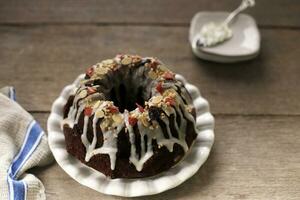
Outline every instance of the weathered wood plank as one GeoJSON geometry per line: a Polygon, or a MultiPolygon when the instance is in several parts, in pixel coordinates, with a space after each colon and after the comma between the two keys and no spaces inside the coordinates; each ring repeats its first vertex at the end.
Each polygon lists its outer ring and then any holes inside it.
{"type": "MultiPolygon", "coordinates": [[[[248,200],[283,199],[296,200],[300,195],[300,136],[299,131],[300,129],[299,116],[289,117],[279,116],[275,117],[231,116],[216,116],[216,140],[210,157],[198,173],[185,183],[176,188],[161,194],[144,198],[138,198],[136,199],[163,200],[168,199],[181,200],[186,199],[190,200],[203,199],[229,199],[227,200],[242,199],[248,200]]],[[[56,163],[44,169],[36,169],[32,171],[43,181],[46,188],[47,199],[51,200],[70,199],[78,199],[79,194],[81,199],[126,199],[117,197],[103,195],[81,185],[69,177],[56,163]]],[[[38,121],[44,125],[48,114],[34,114],[38,121]]]]}
{"type": "MultiPolygon", "coordinates": [[[[197,1],[193,0],[154,0],[150,1],[144,0],[95,0],[83,1],[79,0],[73,1],[61,1],[57,0],[45,1],[34,0],[28,1],[0,1],[0,23],[152,23],[175,24],[188,24],[195,13],[199,11],[230,11],[237,7],[241,0],[214,1],[208,0],[197,1]]],[[[292,0],[275,0],[271,1],[267,0],[258,0],[255,8],[252,9],[248,12],[255,17],[260,25],[277,26],[300,27],[300,4],[292,0]]]]}
{"type": "Polygon", "coordinates": [[[172,70],[183,75],[192,83],[199,87],[204,95],[210,102],[213,113],[246,114],[300,114],[300,81],[299,77],[300,71],[299,63],[300,59],[300,43],[299,32],[295,30],[262,30],[262,48],[259,57],[253,61],[236,64],[225,65],[202,61],[193,56],[187,40],[188,29],[184,27],[118,26],[57,26],[26,26],[22,27],[6,26],[0,27],[0,85],[12,85],[16,87],[18,101],[28,110],[49,111],[52,103],[64,86],[72,82],[78,74],[85,71],[87,67],[105,58],[109,58],[120,52],[136,53],[146,56],[156,56],[171,66],[172,70]]]}

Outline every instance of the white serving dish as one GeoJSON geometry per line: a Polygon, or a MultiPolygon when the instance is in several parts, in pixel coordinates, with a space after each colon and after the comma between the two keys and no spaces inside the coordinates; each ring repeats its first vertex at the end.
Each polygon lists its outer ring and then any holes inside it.
{"type": "Polygon", "coordinates": [[[239,14],[229,26],[232,30],[233,34],[232,38],[220,44],[213,47],[206,47],[196,48],[196,41],[197,39],[196,34],[200,32],[202,26],[207,23],[210,22],[220,23],[227,17],[229,13],[225,12],[198,12],[193,18],[191,22],[190,30],[189,35],[189,40],[193,50],[194,54],[200,58],[207,60],[226,63],[243,61],[252,59],[258,55],[260,48],[260,34],[255,21],[250,15],[244,14],[239,14]]]}
{"type": "Polygon", "coordinates": [[[196,124],[198,135],[190,151],[182,161],[172,168],[153,177],[138,179],[113,179],[107,178],[101,173],[87,166],[71,155],[66,151],[64,134],[61,129],[61,123],[63,119],[63,108],[70,94],[70,93],[84,76],[85,75],[80,75],[73,84],[66,86],[62,91],[60,95],[54,102],[52,106],[51,113],[48,119],[47,125],[49,146],[57,162],[63,170],[79,183],[105,194],[128,197],[132,197],[150,195],[160,193],[175,187],[182,183],[195,174],[206,160],[209,154],[214,141],[214,119],[209,110],[209,105],[207,101],[201,97],[199,90],[194,86],[186,82],[184,78],[180,75],[176,75],[177,79],[182,81],[192,97],[195,105],[197,116],[196,124]]]}

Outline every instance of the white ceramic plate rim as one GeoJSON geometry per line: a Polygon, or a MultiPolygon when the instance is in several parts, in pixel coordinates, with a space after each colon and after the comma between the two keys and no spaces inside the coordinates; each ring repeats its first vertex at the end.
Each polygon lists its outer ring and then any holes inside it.
{"type": "Polygon", "coordinates": [[[133,197],[157,194],[175,187],[179,185],[194,175],[206,160],[209,154],[214,141],[214,119],[209,110],[209,105],[207,101],[201,97],[199,90],[195,86],[188,83],[186,81],[182,76],[177,74],[176,78],[184,83],[185,86],[191,95],[196,109],[196,124],[198,135],[190,151],[182,161],[172,168],[153,177],[136,179],[113,179],[107,178],[101,173],[87,166],[71,155],[66,151],[64,134],[61,129],[61,122],[63,119],[63,108],[70,94],[84,75],[82,74],[75,80],[73,84],[66,86],[62,91],[59,97],[54,101],[47,124],[49,146],[57,162],[62,169],[74,179],[81,184],[91,188],[97,191],[106,194],[127,197],[133,197]]]}

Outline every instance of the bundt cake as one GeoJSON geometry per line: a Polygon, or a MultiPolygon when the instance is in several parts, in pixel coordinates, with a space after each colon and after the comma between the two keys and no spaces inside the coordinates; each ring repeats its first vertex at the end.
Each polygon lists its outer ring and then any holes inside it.
{"type": "Polygon", "coordinates": [[[114,58],[103,61],[87,69],[85,76],[70,96],[64,108],[64,118],[62,126],[65,137],[67,151],[85,164],[112,178],[137,178],[153,176],[170,168],[177,163],[186,155],[197,135],[195,129],[195,110],[193,106],[191,97],[181,81],[177,80],[175,75],[161,62],[155,58],[147,57],[143,58],[136,55],[118,55],[114,58]]]}

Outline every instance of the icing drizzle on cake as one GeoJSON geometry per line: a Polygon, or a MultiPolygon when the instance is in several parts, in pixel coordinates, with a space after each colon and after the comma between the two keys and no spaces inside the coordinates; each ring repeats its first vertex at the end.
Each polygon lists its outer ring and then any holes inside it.
{"type": "Polygon", "coordinates": [[[74,92],[74,99],[67,116],[67,118],[62,122],[72,128],[78,123],[80,116],[83,115],[83,126],[81,140],[86,150],[85,161],[89,162],[94,155],[101,154],[107,154],[110,159],[111,170],[115,170],[118,149],[117,146],[118,134],[124,129],[128,133],[130,145],[130,155],[129,160],[135,167],[137,171],[141,171],[144,165],[154,154],[152,141],[155,140],[159,148],[164,146],[172,153],[175,144],[180,145],[186,153],[189,149],[185,138],[188,120],[195,125],[195,119],[191,113],[192,107],[188,101],[188,94],[182,83],[175,79],[175,74],[170,71],[159,61],[153,58],[141,58],[140,56],[126,55],[118,55],[113,59],[105,60],[87,69],[85,78],[74,92]],[[147,79],[151,79],[150,89],[151,97],[143,106],[136,104],[136,108],[130,111],[125,109],[123,113],[119,111],[119,109],[112,101],[108,101],[105,95],[108,89],[100,81],[114,74],[114,72],[124,67],[135,68],[145,67],[144,73],[147,79]],[[99,126],[103,136],[103,143],[101,147],[96,148],[97,140],[97,126],[99,126]],[[90,119],[92,122],[93,137],[91,143],[88,139],[87,133],[90,119]],[[135,127],[140,135],[140,153],[137,153],[135,127]],[[170,129],[170,119],[173,119],[173,123],[178,136],[175,137],[170,129]]]}

